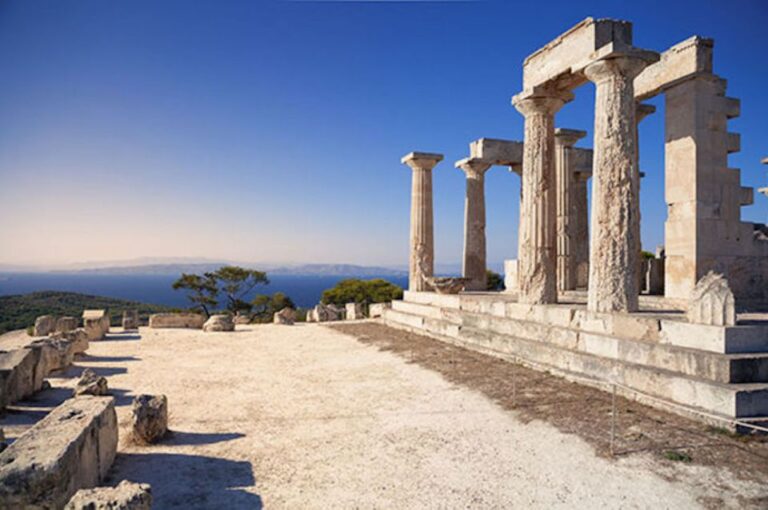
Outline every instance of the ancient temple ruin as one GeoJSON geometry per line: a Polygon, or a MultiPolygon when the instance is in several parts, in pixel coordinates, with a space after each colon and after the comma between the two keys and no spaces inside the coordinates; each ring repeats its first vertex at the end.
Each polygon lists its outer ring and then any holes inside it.
{"type": "Polygon", "coordinates": [[[470,143],[469,155],[455,164],[466,176],[462,293],[450,295],[430,285],[434,270],[432,170],[443,158],[440,154],[413,152],[401,160],[413,169],[409,292],[383,314],[388,324],[426,332],[482,351],[564,373],[620,385],[630,397],[644,395],[698,413],[755,420],[768,416],[768,314],[755,314],[739,323],[737,311],[765,311],[768,301],[768,226],[741,221],[740,208],[753,203],[753,190],[740,184],[740,170],[728,167],[728,155],[739,150],[740,135],[728,131],[728,120],[739,116],[740,101],[726,95],[726,80],[713,73],[713,40],[694,36],[660,53],[633,45],[631,22],[587,18],[529,56],[523,64],[523,88],[511,100],[524,119],[524,141],[483,138],[470,143]],[[640,239],[640,186],[638,123],[656,109],[642,101],[664,94],[666,220],[663,245],[654,258],[643,258],[640,239]],[[486,292],[485,173],[494,166],[504,166],[521,177],[518,257],[505,262],[505,293],[486,292]],[[556,112],[574,99],[573,90],[589,81],[595,84],[594,133],[556,126],[556,112]],[[577,141],[592,139],[592,149],[576,148],[577,141]],[[592,186],[589,213],[587,186],[592,186]]]}

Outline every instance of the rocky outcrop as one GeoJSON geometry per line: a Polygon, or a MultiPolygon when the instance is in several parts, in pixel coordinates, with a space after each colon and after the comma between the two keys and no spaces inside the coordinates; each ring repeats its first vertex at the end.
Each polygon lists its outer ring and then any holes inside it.
{"type": "Polygon", "coordinates": [[[132,330],[137,330],[139,327],[139,314],[137,310],[125,310],[123,313],[122,322],[122,326],[125,331],[132,330]]]}
{"type": "Polygon", "coordinates": [[[178,328],[201,329],[206,320],[205,316],[195,313],[161,313],[159,314],[154,314],[149,317],[149,328],[157,329],[166,328],[178,328]]]}
{"type": "Polygon", "coordinates": [[[55,318],[50,315],[44,315],[36,318],[34,327],[33,336],[47,336],[55,330],[56,322],[55,318]]]}
{"type": "Polygon", "coordinates": [[[168,431],[168,404],[166,395],[148,395],[144,394],[134,398],[132,406],[132,423],[133,437],[137,442],[150,444],[155,442],[162,438],[168,431]]]}
{"type": "Polygon", "coordinates": [[[92,489],[81,489],[75,494],[66,506],[64,510],[150,510],[152,501],[151,488],[149,484],[131,482],[124,480],[115,487],[99,487],[92,489]]]}
{"type": "Polygon", "coordinates": [[[202,328],[204,332],[227,332],[234,331],[235,325],[232,316],[227,314],[221,314],[217,315],[213,315],[204,323],[202,328]]]}
{"type": "Polygon", "coordinates": [[[85,397],[67,400],[21,436],[0,455],[0,500],[3,508],[18,509],[56,509],[63,508],[75,492],[82,488],[95,487],[107,473],[115,457],[118,439],[117,419],[112,397],[85,397]]]}
{"type": "Polygon", "coordinates": [[[295,321],[296,317],[296,312],[291,308],[287,307],[274,314],[274,323],[284,325],[293,325],[295,321]]]}
{"type": "Polygon", "coordinates": [[[688,320],[693,323],[721,326],[732,326],[736,324],[735,303],[734,296],[724,276],[710,271],[698,281],[690,296],[688,314],[688,320]]]}
{"type": "Polygon", "coordinates": [[[80,378],[75,387],[74,392],[75,396],[91,395],[92,396],[104,396],[109,394],[107,381],[105,377],[97,375],[92,369],[86,368],[82,373],[80,378]]]}

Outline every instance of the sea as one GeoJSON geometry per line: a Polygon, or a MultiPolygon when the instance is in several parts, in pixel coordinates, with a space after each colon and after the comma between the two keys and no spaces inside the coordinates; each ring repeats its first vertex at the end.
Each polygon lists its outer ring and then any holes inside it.
{"type": "MultiPolygon", "coordinates": [[[[150,274],[114,275],[66,273],[0,273],[0,296],[28,293],[47,290],[64,291],[123,299],[182,308],[186,308],[190,305],[183,290],[173,290],[172,285],[178,275],[150,274]]],[[[306,308],[311,307],[318,303],[324,290],[334,287],[340,280],[357,277],[353,276],[279,275],[269,276],[270,284],[257,286],[249,297],[258,294],[271,294],[277,292],[282,292],[289,296],[298,307],[306,308]]],[[[405,288],[407,285],[407,276],[395,276],[389,275],[379,277],[405,288]]],[[[363,279],[372,279],[378,277],[367,275],[363,279]]]]}

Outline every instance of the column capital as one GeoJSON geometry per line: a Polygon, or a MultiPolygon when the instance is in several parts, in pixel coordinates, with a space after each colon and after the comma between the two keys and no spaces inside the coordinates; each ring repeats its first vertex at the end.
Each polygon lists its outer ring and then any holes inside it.
{"type": "Polygon", "coordinates": [[[513,106],[524,116],[535,114],[553,115],[562,108],[564,104],[572,100],[574,96],[570,91],[562,90],[538,90],[534,91],[524,91],[514,96],[511,101],[513,106]]]}
{"type": "Polygon", "coordinates": [[[455,163],[455,167],[461,169],[468,177],[482,176],[492,165],[491,163],[479,158],[468,157],[460,160],[455,163]]]}
{"type": "Polygon", "coordinates": [[[656,106],[650,104],[637,102],[636,105],[636,123],[640,123],[645,117],[656,112],[656,106]]]}
{"type": "Polygon", "coordinates": [[[567,147],[571,147],[579,140],[583,138],[587,135],[587,131],[580,130],[561,128],[555,128],[555,141],[557,145],[562,145],[567,147]]]}
{"type": "Polygon", "coordinates": [[[586,65],[583,70],[585,77],[593,83],[600,83],[620,75],[632,80],[647,66],[659,60],[659,54],[655,52],[633,48],[631,48],[625,51],[612,52],[586,65]]]}
{"type": "Polygon", "coordinates": [[[432,170],[444,157],[442,154],[421,152],[411,152],[401,158],[401,162],[414,170],[432,170]]]}

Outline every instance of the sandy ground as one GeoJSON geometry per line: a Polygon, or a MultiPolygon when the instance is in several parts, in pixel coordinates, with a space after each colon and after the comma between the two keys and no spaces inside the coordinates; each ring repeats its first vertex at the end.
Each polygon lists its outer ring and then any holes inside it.
{"type": "Polygon", "coordinates": [[[240,326],[236,333],[206,333],[188,330],[141,330],[141,334],[123,334],[92,344],[87,356],[60,378],[51,379],[55,387],[0,421],[12,438],[45,412],[45,406],[66,394],[78,372],[88,365],[107,377],[117,399],[121,437],[127,437],[131,396],[141,393],[164,393],[169,397],[171,435],[159,445],[144,448],[123,443],[108,482],[115,484],[124,479],[153,484],[154,508],[464,508],[468,507],[647,508],[697,508],[706,500],[698,482],[713,473],[711,468],[681,466],[676,482],[655,472],[654,460],[641,455],[614,461],[596,455],[590,444],[537,420],[526,423],[479,392],[449,382],[437,373],[321,325],[273,326],[240,326]]]}

